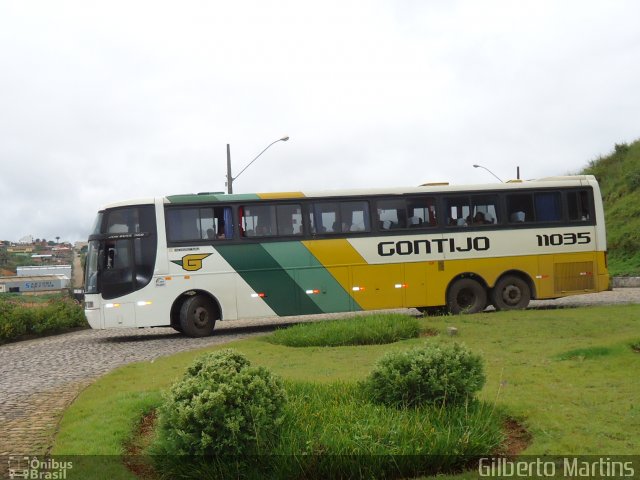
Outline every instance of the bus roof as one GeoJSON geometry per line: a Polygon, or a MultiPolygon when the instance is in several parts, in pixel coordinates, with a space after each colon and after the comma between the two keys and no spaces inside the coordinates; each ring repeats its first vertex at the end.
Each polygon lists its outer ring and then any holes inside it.
{"type": "MultiPolygon", "coordinates": [[[[445,183],[427,183],[414,187],[339,189],[334,190],[279,192],[228,194],[221,192],[208,192],[193,194],[187,194],[171,195],[163,198],[164,204],[184,204],[220,202],[238,202],[256,200],[284,200],[298,198],[322,198],[379,195],[397,195],[435,193],[450,193],[470,191],[487,191],[555,187],[570,187],[592,185],[597,185],[594,175],[575,175],[573,176],[557,176],[531,180],[513,180],[503,183],[452,185],[445,183]]],[[[153,204],[154,198],[145,198],[134,200],[123,201],[106,205],[104,209],[115,208],[132,205],[153,204]]]]}
{"type": "Polygon", "coordinates": [[[518,180],[501,183],[462,185],[450,185],[446,183],[432,183],[414,187],[381,188],[369,189],[349,189],[314,191],[251,193],[240,194],[210,193],[187,194],[167,196],[164,202],[174,204],[189,203],[230,202],[256,200],[283,200],[297,198],[341,197],[371,195],[388,195],[421,194],[433,192],[451,193],[469,191],[482,191],[507,190],[527,188],[561,187],[582,186],[596,183],[595,177],[591,175],[577,175],[575,176],[565,176],[547,177],[542,179],[522,181],[518,180]]]}

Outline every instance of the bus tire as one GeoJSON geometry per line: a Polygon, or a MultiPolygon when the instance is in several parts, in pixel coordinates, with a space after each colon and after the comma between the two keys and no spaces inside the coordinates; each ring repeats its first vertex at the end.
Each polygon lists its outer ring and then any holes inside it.
{"type": "Polygon", "coordinates": [[[531,289],[526,281],[519,277],[514,275],[506,275],[499,280],[491,291],[491,301],[497,310],[504,310],[525,309],[529,304],[531,297],[531,289]]]}
{"type": "Polygon", "coordinates": [[[469,278],[462,278],[455,281],[450,287],[447,293],[447,307],[450,313],[455,314],[471,314],[480,312],[484,310],[487,304],[487,294],[485,288],[476,280],[469,278]]]}
{"type": "Polygon", "coordinates": [[[181,306],[180,311],[180,327],[183,333],[190,337],[203,337],[211,335],[218,317],[216,308],[213,302],[208,298],[202,295],[194,295],[186,299],[181,306]]]}

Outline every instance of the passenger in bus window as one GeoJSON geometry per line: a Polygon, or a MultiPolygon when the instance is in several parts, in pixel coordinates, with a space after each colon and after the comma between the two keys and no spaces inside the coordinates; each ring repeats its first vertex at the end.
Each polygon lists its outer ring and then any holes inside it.
{"type": "Polygon", "coordinates": [[[435,207],[434,205],[430,205],[428,209],[429,223],[430,226],[434,226],[437,224],[437,220],[436,216],[435,207]]]}
{"type": "Polygon", "coordinates": [[[485,214],[482,212],[478,211],[475,215],[472,223],[475,225],[483,225],[487,224],[486,217],[485,219],[485,214]]]}
{"type": "Polygon", "coordinates": [[[525,212],[521,211],[516,211],[518,212],[513,212],[510,216],[510,221],[516,223],[520,223],[525,221],[525,212]]]}
{"type": "Polygon", "coordinates": [[[217,239],[224,239],[226,238],[225,231],[225,224],[224,220],[219,220],[218,223],[217,232],[218,232],[216,236],[217,239]]]}
{"type": "Polygon", "coordinates": [[[408,218],[408,225],[410,228],[413,227],[417,227],[421,225],[422,223],[422,218],[415,216],[413,216],[408,218]]]}

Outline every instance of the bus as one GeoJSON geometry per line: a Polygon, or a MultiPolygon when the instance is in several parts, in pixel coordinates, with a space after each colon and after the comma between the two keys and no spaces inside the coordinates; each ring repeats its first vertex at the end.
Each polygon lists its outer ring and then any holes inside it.
{"type": "Polygon", "coordinates": [[[598,183],[592,175],[580,175],[481,185],[424,184],[419,187],[338,191],[247,194],[210,193],[178,195],[112,204],[99,211],[89,241],[85,277],[85,313],[92,328],[169,326],[191,337],[210,336],[218,320],[404,308],[416,308],[424,312],[445,308],[453,314],[481,312],[491,304],[497,310],[526,309],[531,299],[548,299],[609,290],[603,206],[598,183]]]}

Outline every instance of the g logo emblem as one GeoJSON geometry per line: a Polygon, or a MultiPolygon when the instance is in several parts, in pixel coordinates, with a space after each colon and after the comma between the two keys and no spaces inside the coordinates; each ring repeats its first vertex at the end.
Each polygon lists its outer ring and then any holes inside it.
{"type": "Polygon", "coordinates": [[[180,266],[187,271],[196,271],[201,269],[203,265],[203,259],[204,259],[212,254],[192,254],[182,257],[182,261],[171,261],[180,266]]]}

